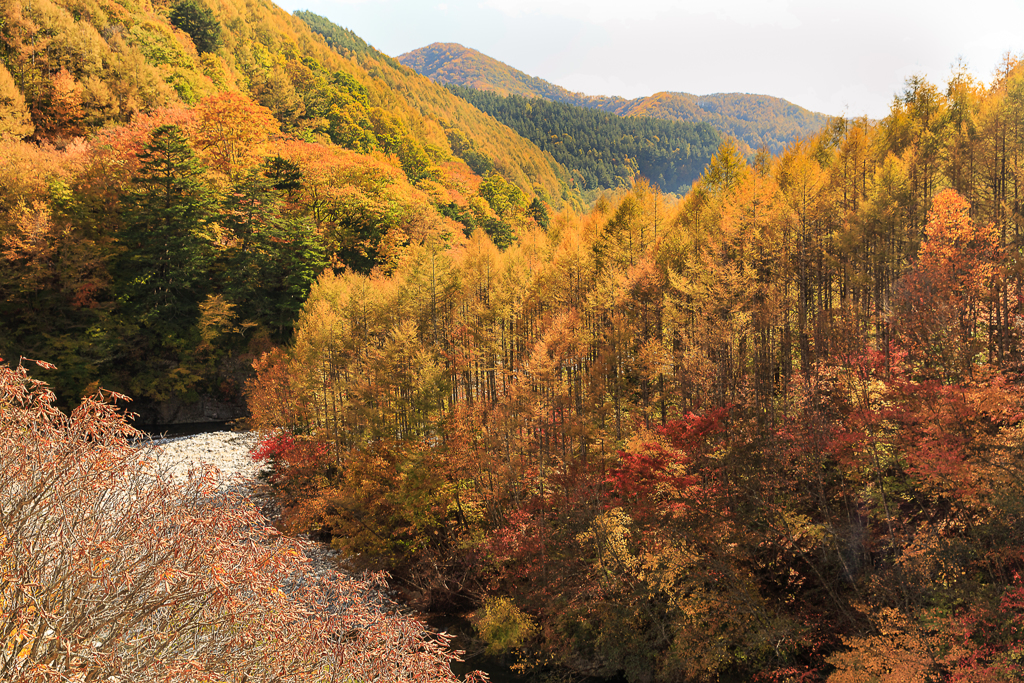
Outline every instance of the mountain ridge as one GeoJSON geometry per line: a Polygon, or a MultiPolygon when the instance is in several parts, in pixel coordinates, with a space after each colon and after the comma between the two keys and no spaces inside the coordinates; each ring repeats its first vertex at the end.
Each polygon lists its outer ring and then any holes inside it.
{"type": "Polygon", "coordinates": [[[594,96],[572,91],[514,68],[477,50],[454,43],[435,43],[396,57],[398,62],[440,83],[457,85],[502,94],[545,99],[604,111],[624,117],[631,116],[710,124],[723,134],[741,141],[747,154],[762,147],[777,155],[791,142],[815,134],[828,123],[830,116],[808,110],[784,99],[768,95],[745,93],[719,93],[700,95],[674,91],[661,91],[648,96],[630,99],[617,96],[594,96]]]}

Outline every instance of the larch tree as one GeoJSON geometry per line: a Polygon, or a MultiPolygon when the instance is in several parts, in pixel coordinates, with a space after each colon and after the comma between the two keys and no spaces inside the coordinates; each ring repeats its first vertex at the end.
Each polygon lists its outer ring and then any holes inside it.
{"type": "Polygon", "coordinates": [[[2,63],[0,63],[0,138],[7,137],[22,139],[32,135],[35,128],[23,95],[16,85],[10,73],[2,63]]]}
{"type": "Polygon", "coordinates": [[[257,164],[262,157],[268,140],[279,131],[279,124],[269,109],[236,92],[223,92],[205,98],[199,102],[195,110],[196,118],[192,135],[194,145],[201,155],[208,160],[210,167],[233,179],[249,168],[257,164]]]}

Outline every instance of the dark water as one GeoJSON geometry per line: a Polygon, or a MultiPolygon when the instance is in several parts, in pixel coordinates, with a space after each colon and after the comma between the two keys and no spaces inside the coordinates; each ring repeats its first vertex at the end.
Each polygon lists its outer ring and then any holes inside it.
{"type": "Polygon", "coordinates": [[[461,678],[470,672],[479,670],[487,673],[492,683],[627,683],[624,677],[603,678],[584,676],[565,669],[550,667],[529,671],[524,673],[512,668],[518,662],[515,656],[498,656],[487,654],[484,649],[484,645],[475,635],[475,629],[466,617],[455,615],[433,614],[424,616],[424,621],[433,629],[446,632],[454,636],[450,648],[465,651],[464,661],[452,663],[452,671],[461,678]]]}

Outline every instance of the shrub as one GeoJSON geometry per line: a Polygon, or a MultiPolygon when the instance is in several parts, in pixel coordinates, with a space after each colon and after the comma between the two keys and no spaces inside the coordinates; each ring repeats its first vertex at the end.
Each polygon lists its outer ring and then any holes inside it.
{"type": "Polygon", "coordinates": [[[243,497],[218,490],[210,469],[193,471],[184,483],[167,478],[131,441],[142,436],[124,422],[116,407],[100,395],[86,399],[68,416],[53,407],[53,393],[23,369],[0,364],[0,681],[215,681],[454,680],[445,639],[428,639],[419,625],[380,600],[380,587],[326,571],[310,572],[301,544],[278,535],[243,497]]]}
{"type": "Polygon", "coordinates": [[[487,644],[488,651],[494,654],[504,653],[522,647],[537,635],[538,629],[534,621],[517,607],[511,599],[503,597],[485,599],[483,614],[477,622],[478,631],[487,644]]]}

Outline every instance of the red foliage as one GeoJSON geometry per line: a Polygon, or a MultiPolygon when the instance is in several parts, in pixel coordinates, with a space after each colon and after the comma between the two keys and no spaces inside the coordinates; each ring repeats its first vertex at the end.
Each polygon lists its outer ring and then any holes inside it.
{"type": "Polygon", "coordinates": [[[622,497],[651,496],[667,487],[676,491],[681,491],[693,485],[696,480],[693,476],[675,473],[676,469],[684,467],[692,460],[683,453],[654,442],[649,442],[642,445],[643,451],[635,453],[618,452],[620,463],[608,474],[608,480],[615,494],[622,497]]]}
{"type": "Polygon", "coordinates": [[[273,467],[271,483],[281,483],[311,476],[325,461],[327,454],[326,444],[300,440],[287,433],[281,433],[262,440],[252,452],[252,459],[257,462],[265,462],[273,467]]]}
{"type": "Polygon", "coordinates": [[[714,448],[714,438],[722,433],[729,408],[721,408],[700,416],[691,413],[679,420],[672,421],[655,432],[669,442],[644,441],[636,452],[618,451],[619,462],[607,475],[611,499],[630,503],[636,507],[634,514],[641,519],[655,515],[683,513],[689,506],[687,499],[703,497],[697,495],[699,479],[688,470],[697,458],[714,448]]]}

